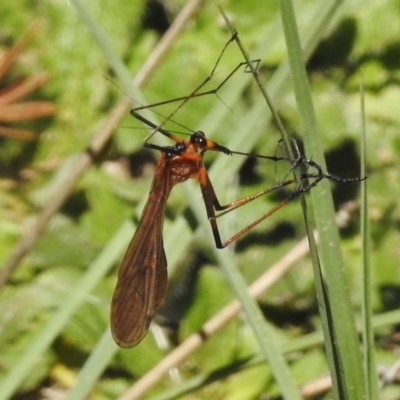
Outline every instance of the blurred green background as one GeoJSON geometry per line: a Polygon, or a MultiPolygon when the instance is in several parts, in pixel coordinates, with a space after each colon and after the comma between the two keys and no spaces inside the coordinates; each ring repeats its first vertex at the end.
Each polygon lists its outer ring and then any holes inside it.
{"type": "MultiPolygon", "coordinates": [[[[149,131],[128,114],[116,124],[113,138],[93,164],[73,186],[72,192],[0,292],[0,391],[10,374],[46,332],[55,339],[43,340],[41,354],[32,355],[29,372],[18,385],[13,398],[52,398],[48,393],[67,393],[108,325],[110,301],[115,284],[118,264],[133,228],[120,229],[128,219],[136,222],[148,192],[158,153],[142,149],[141,143],[149,131]],[[92,290],[84,292],[82,279],[104,248],[113,247],[115,255],[92,290]],[[48,323],[82,289],[82,298],[64,322],[54,321],[52,335],[48,323]]],[[[3,55],[35,23],[31,38],[0,83],[4,92],[22,78],[48,73],[48,82],[27,96],[28,101],[51,101],[56,107],[55,115],[32,121],[0,121],[0,125],[32,130],[38,137],[32,141],[0,136],[0,202],[3,216],[0,220],[0,260],[2,264],[39,214],[65,185],[66,179],[73,174],[79,152],[85,151],[120,99],[133,95],[117,75],[73,2],[17,0],[1,3],[0,51],[3,55]]],[[[373,303],[377,314],[397,309],[400,302],[399,245],[399,144],[400,8],[398,1],[365,2],[351,0],[340,3],[314,41],[318,45],[307,64],[315,107],[329,172],[345,177],[359,177],[359,154],[362,119],[360,108],[360,80],[362,75],[366,108],[368,186],[374,294],[373,303]]],[[[168,203],[164,234],[172,285],[160,319],[181,327],[172,333],[181,340],[197,330],[206,320],[233,298],[201,229],[192,235],[198,223],[188,204],[185,188],[176,187],[168,203]]],[[[133,107],[189,94],[209,75],[229,35],[214,1],[204,2],[143,87],[140,98],[131,98],[133,107]]],[[[83,6],[106,35],[113,50],[120,57],[132,77],[136,76],[162,35],[187,2],[179,1],[152,2],[115,0],[102,2],[85,1],[83,6]]],[[[217,95],[190,100],[173,118],[185,127],[169,124],[168,128],[183,134],[200,128],[219,143],[237,151],[233,133],[260,100],[256,86],[241,69],[223,87],[217,95]]],[[[260,305],[284,344],[320,329],[313,287],[313,278],[308,259],[303,259],[260,300],[260,305]]],[[[259,70],[262,82],[268,82],[287,58],[277,2],[227,0],[219,2],[235,26],[252,58],[262,58],[259,70]]],[[[292,202],[231,247],[247,281],[252,282],[305,235],[299,202],[292,202]]],[[[151,333],[136,349],[116,351],[91,389],[90,399],[114,399],[164,357],[151,333]]],[[[181,367],[179,374],[186,379],[234,364],[253,355],[257,350],[251,333],[240,318],[210,340],[181,367]]],[[[223,203],[268,187],[284,176],[284,170],[268,162],[232,157],[224,168],[214,167],[210,176],[223,203]]],[[[184,398],[259,398],[263,393],[276,394],[276,388],[266,367],[257,365],[203,388],[184,398]]],[[[356,211],[341,234],[354,312],[358,314],[361,296],[359,223],[356,211]]],[[[291,354],[293,373],[300,386],[327,373],[322,346],[316,345],[291,354]]],[[[282,193],[263,198],[221,220],[221,233],[225,238],[278,202],[282,193]]],[[[273,99],[288,132],[300,139],[301,135],[294,96],[288,79],[273,99]]],[[[379,365],[391,366],[396,360],[396,319],[375,331],[379,365]]],[[[274,155],[282,152],[276,127],[272,123],[250,149],[254,153],[274,155]]],[[[302,40],[310,34],[318,7],[315,1],[303,1],[295,5],[302,40]]],[[[215,87],[242,59],[233,42],[223,57],[207,89],[215,87]]],[[[358,185],[333,185],[335,205],[357,210],[358,185]]],[[[399,399],[399,389],[393,384],[382,390],[382,399],[399,399]]],[[[174,104],[157,108],[157,114],[147,114],[156,121],[173,111],[174,104]]],[[[172,376],[153,388],[155,394],[177,384],[172,376]]],[[[204,158],[207,166],[213,165],[217,155],[211,153],[204,158]]],[[[197,208],[204,209],[199,188],[197,208]]],[[[164,144],[156,135],[150,141],[164,144]]]]}

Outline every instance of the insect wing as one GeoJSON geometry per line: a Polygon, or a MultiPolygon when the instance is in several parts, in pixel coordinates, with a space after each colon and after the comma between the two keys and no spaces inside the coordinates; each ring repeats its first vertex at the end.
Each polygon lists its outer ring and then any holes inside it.
{"type": "Polygon", "coordinates": [[[159,201],[166,194],[167,182],[159,181],[162,186],[153,185],[153,189],[142,215],[139,225],[133,237],[120,267],[117,284],[114,294],[111,307],[111,328],[115,341],[122,347],[132,347],[140,342],[146,334],[152,319],[165,294],[167,283],[167,262],[163,245],[162,235],[165,201],[159,201]],[[154,201],[159,196],[161,197],[154,201]]]}

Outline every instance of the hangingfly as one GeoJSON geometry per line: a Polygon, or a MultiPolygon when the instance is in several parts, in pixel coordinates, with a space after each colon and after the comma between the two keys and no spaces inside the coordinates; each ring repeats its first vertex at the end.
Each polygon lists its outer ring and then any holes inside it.
{"type": "MultiPolygon", "coordinates": [[[[136,231],[130,243],[119,270],[117,285],[113,296],[111,308],[111,330],[116,343],[122,347],[131,347],[137,345],[146,335],[153,317],[165,294],[167,285],[167,261],[164,249],[162,236],[164,215],[167,199],[174,185],[189,179],[196,179],[200,185],[208,218],[217,248],[223,248],[236,240],[293,199],[297,198],[314,187],[324,178],[345,183],[358,182],[366,178],[344,179],[322,171],[322,169],[316,162],[298,154],[295,158],[253,155],[231,150],[209,139],[200,131],[194,132],[189,139],[184,140],[162,127],[188,100],[196,97],[216,93],[242,65],[249,66],[247,62],[239,64],[222,82],[216,89],[200,92],[201,88],[210,80],[228,44],[236,38],[234,34],[224,47],[211,73],[199,87],[189,96],[132,109],[130,114],[153,129],[142,145],[161,152],[147,202],[143,211],[136,231]],[[235,154],[277,161],[287,161],[290,165],[289,171],[282,181],[273,186],[241,199],[225,205],[220,204],[203,163],[203,157],[206,151],[217,151],[229,155],[235,154]],[[217,218],[268,193],[292,184],[298,184],[297,188],[285,199],[227,240],[222,242],[217,223],[217,218]],[[180,100],[180,105],[158,126],[140,115],[137,111],[180,100]],[[147,141],[157,131],[175,142],[172,146],[158,146],[147,141]],[[298,181],[288,178],[288,174],[299,167],[304,167],[305,173],[300,174],[298,181]]],[[[258,66],[259,60],[254,60],[251,69],[258,66]]]]}

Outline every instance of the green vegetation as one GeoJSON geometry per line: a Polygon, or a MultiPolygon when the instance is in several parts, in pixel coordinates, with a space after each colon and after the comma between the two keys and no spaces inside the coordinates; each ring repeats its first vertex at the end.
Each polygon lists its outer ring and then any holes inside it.
{"type": "MultiPolygon", "coordinates": [[[[400,389],[390,381],[376,396],[375,363],[388,369],[396,364],[395,336],[399,318],[400,279],[398,250],[399,146],[400,8],[395,0],[364,3],[357,1],[296,2],[295,13],[304,53],[314,107],[308,108],[305,82],[297,76],[292,81],[288,60],[289,51],[292,68],[301,68],[291,27],[289,2],[225,1],[219,2],[240,34],[240,39],[253,60],[260,57],[259,74],[289,135],[304,143],[308,157],[321,163],[320,152],[325,151],[328,171],[341,177],[361,176],[362,133],[365,125],[368,211],[360,215],[360,185],[322,183],[307,197],[309,219],[322,232],[336,228],[329,218],[330,199],[324,198],[332,187],[335,208],[348,216],[340,232],[323,236],[319,255],[322,268],[312,267],[311,258],[304,249],[257,300],[268,326],[244,291],[244,282],[250,284],[267,271],[280,271],[275,265],[307,235],[300,201],[293,201],[225,250],[214,250],[198,184],[191,182],[176,186],[168,202],[164,238],[171,284],[158,321],[168,318],[179,325],[178,342],[182,342],[231,301],[239,296],[246,311],[219,330],[166,376],[152,383],[143,398],[203,398],[244,399],[285,396],[292,399],[293,388],[304,388],[331,373],[336,387],[322,398],[352,398],[368,389],[366,399],[399,399],[400,389]],[[353,322],[372,345],[357,346],[353,322]],[[365,229],[364,240],[359,229],[363,217],[365,229]],[[375,314],[370,321],[368,304],[375,314]]],[[[214,1],[206,2],[199,8],[146,79],[137,78],[160,39],[160,34],[140,23],[145,1],[58,1],[36,2],[18,0],[0,4],[3,23],[0,29],[0,50],[12,47],[35,20],[33,36],[0,83],[5,89],[21,78],[47,73],[48,81],[28,96],[28,100],[53,102],[57,110],[53,116],[32,121],[0,122],[39,134],[34,142],[1,136],[0,167],[0,267],[6,263],[20,240],[35,229],[42,213],[57,209],[0,290],[0,399],[50,396],[51,391],[67,392],[67,399],[116,399],[170,353],[155,342],[154,330],[134,350],[117,349],[109,332],[109,307],[115,284],[118,265],[129,242],[147,196],[158,152],[142,149],[142,141],[150,131],[129,115],[129,108],[190,94],[210,73],[230,34],[214,1]],[[108,124],[113,137],[99,150],[93,140],[106,133],[108,124]],[[58,208],[56,203],[64,191],[67,197],[58,208]],[[84,152],[91,146],[93,157],[84,152]]],[[[251,74],[238,70],[216,95],[191,99],[173,118],[166,127],[181,135],[200,128],[216,142],[233,150],[272,155],[285,153],[281,137],[251,74]]],[[[281,180],[288,167],[262,160],[252,163],[244,157],[210,153],[204,157],[211,179],[222,204],[253,193],[281,180]]],[[[218,224],[225,239],[274,206],[283,197],[272,193],[220,219],[218,224]]],[[[205,90],[215,88],[244,58],[232,41],[205,90]]],[[[146,115],[156,122],[173,111],[177,104],[167,104],[146,115]]],[[[168,12],[173,20],[186,2],[169,1],[168,12]]],[[[157,134],[150,141],[159,144],[168,143],[157,134]]]]}

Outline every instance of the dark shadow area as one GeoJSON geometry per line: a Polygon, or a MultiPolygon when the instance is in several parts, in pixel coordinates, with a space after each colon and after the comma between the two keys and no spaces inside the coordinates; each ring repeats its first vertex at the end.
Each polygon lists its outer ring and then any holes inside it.
{"type": "MultiPolygon", "coordinates": [[[[326,155],[326,161],[328,172],[342,178],[355,178],[360,177],[360,161],[355,142],[349,139],[346,139],[337,147],[329,151],[326,155]]],[[[333,195],[335,209],[339,209],[341,205],[356,198],[359,190],[360,182],[344,183],[338,182],[334,184],[333,195]]]]}
{"type": "Polygon", "coordinates": [[[131,153],[126,156],[128,167],[129,172],[132,177],[135,178],[143,176],[145,169],[147,169],[149,165],[155,166],[157,162],[157,154],[153,151],[144,148],[140,148],[136,151],[131,153]]]}
{"type": "Polygon", "coordinates": [[[292,239],[296,237],[296,230],[295,226],[291,223],[287,221],[283,221],[278,223],[273,227],[267,230],[260,232],[251,231],[245,235],[240,239],[236,242],[235,249],[236,252],[241,252],[255,245],[276,246],[285,241],[292,239]]]}
{"type": "Polygon", "coordinates": [[[80,189],[73,192],[64,203],[60,211],[65,215],[76,221],[89,209],[89,203],[86,194],[84,190],[80,189]]]}
{"type": "Polygon", "coordinates": [[[309,72],[324,71],[334,67],[342,67],[347,64],[354,46],[356,42],[358,30],[357,26],[357,22],[354,18],[346,17],[337,26],[335,30],[326,39],[322,40],[308,62],[306,67],[309,72]]]}
{"type": "Polygon", "coordinates": [[[156,312],[155,322],[165,328],[171,342],[177,344],[179,341],[179,328],[180,322],[184,317],[191,306],[195,296],[196,290],[196,286],[198,279],[200,270],[204,265],[210,261],[210,257],[201,249],[192,247],[189,251],[186,252],[184,257],[176,271],[180,271],[170,278],[168,285],[167,293],[163,302],[156,312]]]}
{"type": "Polygon", "coordinates": [[[384,311],[390,311],[395,310],[400,308],[400,285],[396,284],[384,284],[380,286],[380,291],[381,303],[382,301],[384,311]]]}
{"type": "Polygon", "coordinates": [[[297,304],[301,302],[295,300],[279,305],[260,303],[260,307],[266,318],[276,326],[282,329],[286,329],[289,327],[295,327],[299,328],[304,332],[310,332],[314,330],[314,326],[312,320],[318,313],[318,307],[315,300],[306,304],[302,301],[303,304],[297,304]]]}
{"type": "Polygon", "coordinates": [[[166,9],[162,1],[158,0],[147,0],[144,11],[141,17],[141,24],[143,29],[152,30],[156,32],[161,36],[169,29],[170,25],[170,18],[166,9]]]}

